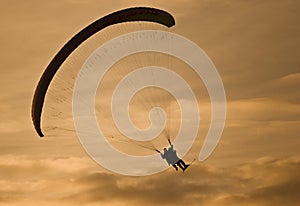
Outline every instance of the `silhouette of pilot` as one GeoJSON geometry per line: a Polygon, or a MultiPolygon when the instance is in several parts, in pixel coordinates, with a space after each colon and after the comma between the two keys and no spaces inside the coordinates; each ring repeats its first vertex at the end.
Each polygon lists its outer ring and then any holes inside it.
{"type": "Polygon", "coordinates": [[[176,151],[176,149],[175,151],[172,144],[168,149],[166,148],[165,147],[163,153],[159,152],[161,155],[162,159],[165,159],[169,165],[172,165],[176,170],[177,171],[179,166],[184,172],[189,165],[190,164],[185,164],[185,162],[177,156],[176,151]]]}

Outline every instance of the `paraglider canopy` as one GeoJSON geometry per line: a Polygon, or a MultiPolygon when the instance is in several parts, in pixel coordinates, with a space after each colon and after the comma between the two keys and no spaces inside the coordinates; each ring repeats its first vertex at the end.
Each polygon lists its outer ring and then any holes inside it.
{"type": "Polygon", "coordinates": [[[40,137],[43,137],[44,135],[41,129],[41,116],[45,97],[49,86],[56,73],[62,64],[75,49],[86,40],[94,34],[111,25],[127,22],[140,21],[144,21],[157,23],[163,25],[167,27],[171,27],[175,25],[175,21],[172,15],[165,11],[159,9],[146,7],[134,7],[121,10],[117,11],[107,15],[97,20],[86,27],[79,32],[68,41],[59,51],[51,61],[47,67],[42,75],[36,88],[32,104],[32,109],[31,113],[34,126],[36,131],[40,137]]]}

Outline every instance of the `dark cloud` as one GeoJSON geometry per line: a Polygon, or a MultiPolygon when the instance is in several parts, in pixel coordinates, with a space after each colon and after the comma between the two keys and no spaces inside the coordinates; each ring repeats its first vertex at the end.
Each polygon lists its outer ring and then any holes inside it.
{"type": "Polygon", "coordinates": [[[208,205],[254,205],[258,206],[281,205],[285,203],[289,205],[296,205],[299,201],[298,192],[300,188],[299,176],[300,162],[300,157],[291,157],[279,159],[264,157],[248,163],[221,168],[195,162],[185,173],[177,172],[170,168],[162,173],[144,177],[127,177],[99,170],[100,166],[95,166],[86,158],[61,158],[32,160],[25,157],[1,156],[0,174],[1,200],[7,205],[21,203],[24,199],[42,203],[45,199],[49,203],[59,202],[63,205],[82,205],[105,204],[109,205],[113,203],[119,205],[197,205],[201,204],[208,205]]]}
{"type": "Polygon", "coordinates": [[[256,189],[253,189],[251,192],[243,194],[233,195],[229,197],[224,198],[223,202],[229,204],[246,205],[261,205],[265,206],[284,205],[294,206],[298,205],[300,199],[299,195],[300,185],[299,177],[296,179],[290,180],[282,183],[256,189]]]}
{"type": "Polygon", "coordinates": [[[129,204],[134,203],[145,205],[152,205],[156,204],[167,205],[181,205],[185,203],[192,205],[197,205],[197,203],[202,202],[211,195],[215,193],[218,189],[214,187],[206,185],[205,183],[192,179],[183,177],[186,174],[174,174],[173,171],[162,174],[156,176],[135,178],[127,177],[122,177],[115,175],[109,175],[101,173],[92,174],[84,178],[79,179],[75,182],[79,184],[89,184],[91,188],[66,198],[71,200],[75,198],[84,202],[93,201],[91,202],[112,201],[124,201],[129,204]]]}
{"type": "Polygon", "coordinates": [[[193,165],[190,170],[183,174],[177,173],[171,169],[164,173],[148,177],[125,177],[112,174],[100,173],[93,173],[74,180],[75,184],[88,185],[88,189],[64,198],[64,200],[77,200],[82,203],[120,201],[128,204],[151,205],[181,205],[185,204],[192,205],[200,205],[198,204],[212,205],[216,202],[220,204],[225,203],[229,203],[243,205],[272,205],[281,205],[285,202],[295,205],[299,198],[296,193],[300,188],[298,171],[300,168],[299,159],[289,158],[284,160],[269,158],[263,158],[255,162],[221,169],[197,164],[193,165]]]}
{"type": "Polygon", "coordinates": [[[276,204],[281,205],[287,204],[285,205],[297,205],[297,202],[298,204],[300,199],[299,195],[300,185],[299,176],[298,179],[294,179],[283,183],[270,186],[258,189],[250,194],[248,198],[249,199],[253,199],[266,204],[267,205],[272,205],[276,204]]]}

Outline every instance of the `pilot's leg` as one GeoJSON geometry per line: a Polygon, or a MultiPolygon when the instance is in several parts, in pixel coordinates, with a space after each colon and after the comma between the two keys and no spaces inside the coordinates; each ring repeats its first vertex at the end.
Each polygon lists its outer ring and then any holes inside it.
{"type": "Polygon", "coordinates": [[[176,164],[171,165],[176,169],[177,172],[178,170],[178,166],[177,168],[176,164]]]}

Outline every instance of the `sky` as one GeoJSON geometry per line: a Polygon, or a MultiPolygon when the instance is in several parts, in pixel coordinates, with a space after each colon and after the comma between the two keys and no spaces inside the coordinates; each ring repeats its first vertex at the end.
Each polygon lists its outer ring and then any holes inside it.
{"type": "MultiPolygon", "coordinates": [[[[300,82],[300,6],[298,1],[258,0],[247,1],[233,0],[222,1],[212,0],[137,1],[70,0],[52,1],[29,0],[25,1],[9,0],[1,0],[0,63],[0,107],[1,111],[0,134],[0,205],[155,205],[241,205],[254,206],[295,205],[299,202],[300,182],[300,139],[300,96],[298,91],[300,82]],[[66,132],[62,133],[54,129],[43,140],[35,133],[30,116],[31,104],[35,88],[44,69],[62,45],[81,29],[98,18],[114,11],[133,6],[151,6],[169,11],[176,18],[176,24],[171,31],[187,37],[201,47],[213,61],[222,78],[227,98],[227,115],[226,124],[220,142],[211,156],[203,162],[196,161],[185,173],[175,172],[172,167],[158,174],[144,177],[130,177],[117,174],[105,169],[92,160],[85,151],[77,137],[66,132]]],[[[202,129],[195,144],[183,159],[189,161],[199,153],[206,130],[202,129]]],[[[89,45],[65,67],[66,71],[89,55],[89,45]]],[[[204,97],[199,104],[205,115],[209,109],[209,104],[204,97]]],[[[90,45],[97,47],[105,40],[91,40],[90,45]]],[[[60,96],[50,91],[50,100],[60,96]]],[[[63,81],[69,74],[62,74],[59,81],[63,81]]],[[[72,119],[61,118],[61,122],[71,122],[72,119]]],[[[108,31],[105,35],[115,35],[122,30],[115,33],[108,31]]]]}

